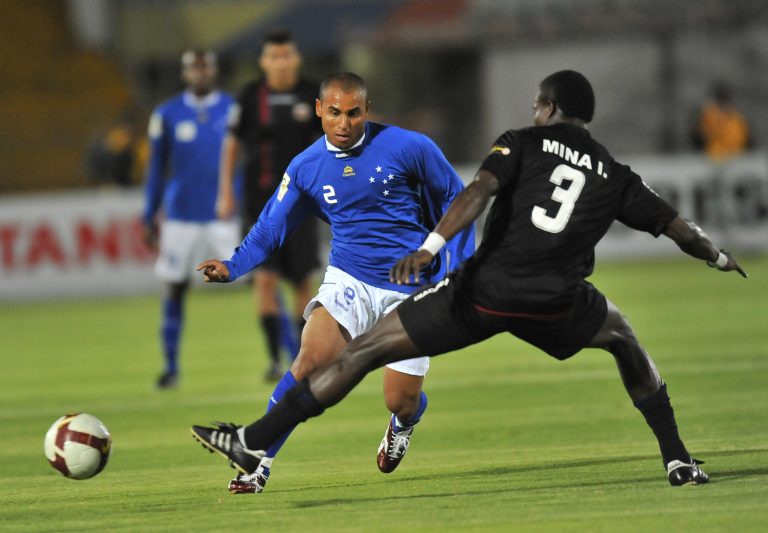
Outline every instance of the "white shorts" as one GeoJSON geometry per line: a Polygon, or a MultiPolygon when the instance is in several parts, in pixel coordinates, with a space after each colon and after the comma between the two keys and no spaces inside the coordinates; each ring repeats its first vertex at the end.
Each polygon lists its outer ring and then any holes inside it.
{"type": "Polygon", "coordinates": [[[167,282],[177,283],[188,279],[194,274],[195,268],[202,261],[213,257],[227,259],[231,256],[234,249],[240,242],[239,226],[237,222],[223,221],[214,221],[202,223],[173,220],[165,220],[161,226],[160,231],[159,253],[155,268],[156,275],[161,279],[167,282]]]}
{"type": "MultiPolygon", "coordinates": [[[[352,338],[358,337],[371,329],[375,323],[410,296],[407,294],[374,287],[358,280],[345,272],[332,266],[328,266],[322,283],[316,296],[309,302],[304,312],[304,318],[308,319],[310,314],[316,303],[322,304],[335,320],[348,331],[352,338]]],[[[429,357],[420,357],[390,364],[386,366],[401,373],[423,377],[429,369],[429,357]]]]}

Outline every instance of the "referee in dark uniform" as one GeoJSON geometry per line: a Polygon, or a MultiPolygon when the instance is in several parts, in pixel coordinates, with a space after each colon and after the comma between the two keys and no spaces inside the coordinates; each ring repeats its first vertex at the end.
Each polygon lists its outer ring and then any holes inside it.
{"type": "MultiPolygon", "coordinates": [[[[231,217],[235,211],[234,174],[238,154],[242,148],[244,176],[242,210],[242,233],[246,235],[279,184],[290,161],[322,134],[320,123],[313,110],[318,86],[299,77],[301,57],[292,36],[287,31],[273,31],[265,37],[259,62],[265,77],[245,85],[230,116],[230,132],[223,144],[217,215],[221,218],[231,217]]],[[[281,327],[278,289],[280,278],[288,280],[295,289],[295,321],[299,336],[303,325],[302,312],[313,294],[310,273],[319,266],[317,222],[310,216],[254,275],[254,294],[267,343],[271,362],[265,376],[267,380],[279,380],[283,374],[280,362],[281,327]]]]}
{"type": "Polygon", "coordinates": [[[457,198],[419,250],[400,260],[391,271],[392,280],[403,284],[415,280],[445,242],[480,215],[492,196],[496,196],[488,218],[484,239],[475,256],[459,271],[411,296],[366,334],[352,341],[338,359],[319,369],[288,392],[282,402],[260,420],[245,428],[240,443],[225,454],[233,460],[266,448],[289,426],[317,415],[343,398],[369,371],[388,363],[420,355],[437,355],[462,348],[500,333],[509,332],[562,361],[585,348],[601,348],[613,354],[626,390],[658,440],[668,480],[673,485],[706,483],[708,478],[688,452],[680,438],[665,384],[621,312],[584,278],[592,274],[595,247],[615,219],[634,229],[671,238],[684,252],[720,270],[744,272],[730,253],[717,250],[699,227],[679,217],[675,210],[646,186],[639,176],[613,159],[606,149],[591,137],[585,126],[593,117],[595,102],[592,87],[583,75],[573,71],[560,71],[543,80],[533,106],[535,127],[507,131],[496,141],[474,180],[457,198]]]}

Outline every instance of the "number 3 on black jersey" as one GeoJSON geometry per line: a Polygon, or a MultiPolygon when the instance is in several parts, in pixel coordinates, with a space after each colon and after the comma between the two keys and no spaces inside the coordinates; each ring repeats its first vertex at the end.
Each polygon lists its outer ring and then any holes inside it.
{"type": "Polygon", "coordinates": [[[559,233],[564,229],[568,222],[585,182],[585,177],[584,173],[565,164],[561,164],[554,169],[549,179],[556,186],[550,198],[561,204],[554,217],[548,216],[545,208],[534,206],[531,215],[531,220],[536,227],[551,233],[559,233]],[[570,187],[566,189],[560,187],[564,179],[571,181],[570,187]]]}

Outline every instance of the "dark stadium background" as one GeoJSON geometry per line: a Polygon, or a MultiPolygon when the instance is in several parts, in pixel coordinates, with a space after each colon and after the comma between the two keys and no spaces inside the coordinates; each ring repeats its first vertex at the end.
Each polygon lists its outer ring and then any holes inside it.
{"type": "MultiPolygon", "coordinates": [[[[468,180],[491,142],[501,131],[530,124],[530,106],[538,80],[557,69],[568,68],[584,71],[597,91],[597,116],[590,130],[619,156],[636,166],[658,191],[732,247],[756,251],[768,248],[768,165],[763,145],[768,136],[768,16],[763,2],[719,0],[547,0],[292,0],[288,1],[204,0],[32,0],[3,3],[1,55],[5,73],[0,83],[0,194],[1,296],[16,299],[78,294],[147,291],[156,288],[142,276],[152,259],[137,246],[130,214],[140,208],[147,116],[154,106],[180,89],[178,58],[187,47],[210,47],[220,54],[222,88],[233,92],[258,73],[257,60],[262,35],[278,26],[294,31],[304,55],[304,73],[316,80],[333,70],[354,70],[369,80],[375,119],[423,131],[435,139],[468,180]],[[755,141],[751,155],[713,165],[691,141],[698,110],[717,81],[731,86],[736,107],[746,115],[755,141]],[[92,153],[99,142],[126,152],[111,162],[121,170],[112,171],[92,153]],[[85,287],[63,271],[75,267],[93,272],[98,282],[85,287]],[[118,285],[103,270],[115,265],[128,283],[118,285]]],[[[604,245],[599,252],[606,257],[670,255],[674,250],[639,240],[626,242],[619,235],[616,246],[604,245]]]]}

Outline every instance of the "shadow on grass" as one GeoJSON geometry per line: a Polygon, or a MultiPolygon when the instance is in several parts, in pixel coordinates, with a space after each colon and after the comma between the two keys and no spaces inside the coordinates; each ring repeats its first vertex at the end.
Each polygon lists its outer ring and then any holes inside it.
{"type": "MultiPolygon", "coordinates": [[[[736,470],[717,470],[712,480],[713,483],[727,483],[747,477],[768,476],[768,467],[757,467],[753,468],[747,468],[736,470]]],[[[731,450],[707,452],[701,453],[702,457],[723,457],[745,455],[756,453],[764,453],[768,451],[767,447],[757,449],[731,450]]],[[[712,463],[713,468],[717,463],[712,463]]]]}
{"type": "MultiPolygon", "coordinates": [[[[292,503],[295,508],[306,508],[341,505],[355,503],[441,498],[460,496],[479,496],[508,493],[571,489],[582,489],[629,484],[665,484],[663,478],[656,472],[647,476],[619,479],[603,479],[596,481],[539,483],[522,487],[511,487],[483,490],[468,490],[457,492],[447,492],[424,494],[409,494],[401,496],[390,496],[335,498],[311,500],[299,500],[292,503]]],[[[453,470],[439,473],[415,476],[388,478],[382,480],[347,484],[339,483],[316,486],[320,488],[369,486],[386,483],[387,485],[456,478],[464,480],[498,477],[525,473],[563,470],[651,460],[658,460],[658,455],[617,456],[567,461],[457,471],[453,470]]],[[[713,482],[728,482],[745,477],[768,475],[768,468],[755,468],[742,470],[718,471],[713,482]]],[[[751,449],[708,451],[702,451],[699,455],[706,458],[737,456],[767,452],[766,448],[751,449]]],[[[294,492],[306,489],[290,489],[275,492],[294,492]]]]}
{"type": "Polygon", "coordinates": [[[713,480],[714,483],[727,483],[747,477],[768,476],[768,468],[756,468],[750,469],[736,470],[717,472],[713,480]]]}

